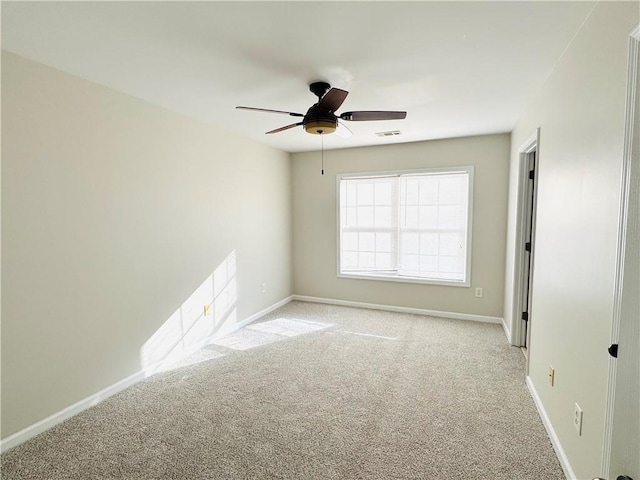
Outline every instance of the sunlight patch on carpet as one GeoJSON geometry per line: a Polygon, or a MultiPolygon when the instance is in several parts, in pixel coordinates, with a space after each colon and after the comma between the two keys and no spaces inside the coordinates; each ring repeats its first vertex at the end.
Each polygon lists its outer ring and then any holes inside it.
{"type": "Polygon", "coordinates": [[[253,324],[247,327],[247,329],[268,333],[271,333],[288,337],[294,337],[303,334],[325,329],[334,325],[326,323],[304,320],[284,318],[279,318],[274,320],[253,324]]]}
{"type": "Polygon", "coordinates": [[[289,338],[329,328],[332,324],[303,320],[283,318],[279,318],[270,321],[253,324],[243,328],[221,339],[213,341],[213,344],[237,350],[245,350],[259,346],[265,345],[289,338]]]}
{"type": "Polygon", "coordinates": [[[336,333],[342,333],[354,335],[358,336],[374,338],[388,340],[397,340],[397,338],[395,337],[391,337],[373,334],[366,333],[356,332],[341,330],[335,330],[336,333]]]}

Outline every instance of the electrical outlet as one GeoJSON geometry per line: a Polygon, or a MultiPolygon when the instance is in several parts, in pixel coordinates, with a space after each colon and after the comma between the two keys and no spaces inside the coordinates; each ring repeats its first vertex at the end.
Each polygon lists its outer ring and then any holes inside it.
{"type": "Polygon", "coordinates": [[[266,283],[262,283],[261,286],[261,293],[266,293],[267,288],[267,284],[266,283]]]}
{"type": "Polygon", "coordinates": [[[549,369],[549,382],[552,387],[554,386],[555,376],[555,370],[553,366],[550,366],[549,369]]]}
{"type": "Polygon", "coordinates": [[[204,305],[204,316],[206,316],[210,315],[210,305],[204,305]]]}
{"type": "Polygon", "coordinates": [[[483,288],[479,287],[476,287],[475,290],[475,297],[480,298],[484,297],[483,296],[483,288]]]}
{"type": "Polygon", "coordinates": [[[576,403],[574,404],[574,408],[573,423],[575,428],[578,433],[578,435],[581,435],[583,418],[583,412],[580,406],[576,403]]]}

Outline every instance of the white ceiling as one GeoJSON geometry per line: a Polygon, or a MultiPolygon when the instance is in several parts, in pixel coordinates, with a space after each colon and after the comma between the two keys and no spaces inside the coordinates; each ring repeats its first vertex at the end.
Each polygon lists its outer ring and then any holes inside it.
{"type": "Polygon", "coordinates": [[[354,135],[347,139],[328,134],[323,142],[326,149],[494,133],[510,131],[594,6],[593,2],[357,2],[2,2],[2,48],[59,69],[290,152],[320,149],[320,139],[303,131],[302,127],[267,136],[264,132],[298,120],[284,115],[235,110],[234,106],[243,105],[304,113],[317,99],[308,91],[308,82],[321,79],[351,92],[339,112],[357,110],[407,110],[407,120],[378,122],[348,122],[354,135]],[[378,138],[374,132],[401,130],[401,137],[378,138]]]}

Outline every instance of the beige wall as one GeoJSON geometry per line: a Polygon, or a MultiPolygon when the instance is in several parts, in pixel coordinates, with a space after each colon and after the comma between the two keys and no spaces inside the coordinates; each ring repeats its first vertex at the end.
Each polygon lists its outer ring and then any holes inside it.
{"type": "Polygon", "coordinates": [[[232,300],[235,317],[227,316],[223,321],[239,321],[291,295],[291,212],[289,155],[25,59],[3,52],[2,61],[2,434],[3,438],[141,370],[141,347],[230,254],[235,251],[237,296],[232,300]],[[267,282],[267,293],[261,294],[261,282],[267,282]]]}
{"type": "Polygon", "coordinates": [[[502,134],[414,143],[326,151],[324,155],[325,175],[320,176],[321,164],[320,152],[292,154],[294,248],[293,274],[295,294],[309,296],[450,312],[502,317],[508,171],[510,138],[508,134],[502,134]],[[337,278],[336,255],[336,174],[342,173],[449,166],[453,165],[473,165],[475,169],[472,246],[471,288],[417,284],[372,280],[337,278]],[[484,298],[475,298],[473,287],[484,287],[484,298]]]}
{"type": "MultiPolygon", "coordinates": [[[[540,127],[537,224],[536,229],[530,355],[530,377],[577,478],[592,478],[600,474],[602,457],[608,362],[607,348],[610,343],[620,184],[623,146],[628,35],[639,22],[638,2],[604,2],[598,5],[556,67],[538,96],[512,132],[511,162],[512,166],[507,259],[513,252],[516,173],[519,147],[540,127]],[[584,410],[582,437],[573,429],[572,419],[574,401],[584,410]],[[551,387],[547,378],[549,365],[555,367],[555,386],[551,387]]],[[[508,262],[506,279],[505,316],[510,314],[512,302],[513,264],[508,262]]]]}

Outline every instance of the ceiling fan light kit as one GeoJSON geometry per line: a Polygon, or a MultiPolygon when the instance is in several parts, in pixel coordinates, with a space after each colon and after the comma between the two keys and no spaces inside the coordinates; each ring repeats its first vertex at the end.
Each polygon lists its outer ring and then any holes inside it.
{"type": "MultiPolygon", "coordinates": [[[[346,112],[338,116],[334,113],[342,104],[348,95],[347,91],[332,87],[326,82],[312,82],[309,87],[310,91],[318,97],[318,102],[310,107],[306,114],[277,110],[238,106],[237,109],[241,109],[284,114],[296,117],[303,117],[302,121],[272,130],[265,133],[270,134],[276,133],[302,125],[306,132],[315,135],[322,135],[334,133],[338,127],[339,120],[356,121],[394,120],[406,118],[406,111],[360,111],[346,112]]],[[[342,129],[349,133],[349,129],[342,129]]]]}

